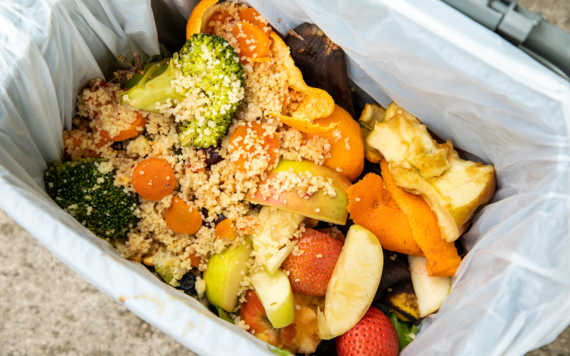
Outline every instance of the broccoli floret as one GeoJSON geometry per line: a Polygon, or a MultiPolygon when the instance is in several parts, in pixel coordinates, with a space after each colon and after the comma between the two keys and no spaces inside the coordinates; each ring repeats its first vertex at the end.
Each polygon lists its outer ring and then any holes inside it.
{"type": "Polygon", "coordinates": [[[48,194],[58,205],[96,235],[105,239],[112,239],[125,236],[128,231],[137,224],[138,218],[133,214],[136,206],[136,194],[129,194],[114,185],[114,171],[104,174],[99,171],[98,165],[106,161],[102,159],[85,159],[80,161],[57,163],[49,167],[45,174],[45,187],[48,194]]]}
{"type": "Polygon", "coordinates": [[[127,104],[152,112],[159,112],[156,108],[156,102],[165,103],[169,98],[173,104],[181,102],[185,99],[186,94],[203,94],[207,100],[200,115],[182,123],[179,127],[179,138],[183,146],[208,148],[216,146],[218,142],[226,133],[233,116],[243,101],[245,80],[243,68],[238,56],[226,40],[216,35],[200,34],[195,34],[187,40],[184,46],[168,63],[164,61],[149,68],[138,84],[123,94],[128,96],[127,104]],[[181,93],[172,88],[171,81],[181,76],[191,78],[192,87],[184,88],[181,93]],[[153,72],[166,65],[166,69],[163,73],[151,79],[153,72]]]}

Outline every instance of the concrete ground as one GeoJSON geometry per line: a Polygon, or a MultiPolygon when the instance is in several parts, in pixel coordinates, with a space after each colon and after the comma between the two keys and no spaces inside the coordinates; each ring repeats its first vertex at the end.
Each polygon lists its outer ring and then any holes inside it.
{"type": "MultiPolygon", "coordinates": [[[[194,354],[164,334],[140,319],[125,308],[94,288],[56,259],[36,240],[0,210],[0,296],[0,356],[41,355],[82,355],[89,356],[134,355],[138,356],[149,355],[173,356],[194,354]]],[[[520,0],[519,3],[535,12],[541,11],[545,18],[570,32],[570,0],[520,0]]],[[[526,356],[551,356],[570,355],[570,327],[552,343],[530,353],[526,356]]]]}

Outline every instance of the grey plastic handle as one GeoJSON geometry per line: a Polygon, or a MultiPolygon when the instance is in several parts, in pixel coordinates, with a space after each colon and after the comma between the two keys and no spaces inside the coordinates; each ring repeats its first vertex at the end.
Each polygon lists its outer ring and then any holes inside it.
{"type": "Polygon", "coordinates": [[[448,4],[484,26],[496,32],[529,55],[565,79],[570,81],[570,34],[542,18],[540,14],[536,14],[517,4],[517,0],[441,0],[448,4]]]}

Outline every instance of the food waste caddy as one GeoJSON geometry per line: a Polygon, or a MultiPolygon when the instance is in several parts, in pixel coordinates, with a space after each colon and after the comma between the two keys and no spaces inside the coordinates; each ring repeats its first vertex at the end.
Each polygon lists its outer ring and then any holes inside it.
{"type": "MultiPolygon", "coordinates": [[[[251,0],[251,4],[283,35],[303,22],[316,23],[332,41],[341,46],[347,54],[349,75],[358,93],[356,105],[375,101],[386,107],[392,100],[419,118],[438,136],[449,139],[472,159],[496,166],[498,189],[493,201],[475,216],[471,228],[461,241],[469,251],[453,280],[452,291],[438,313],[425,319],[418,336],[401,355],[519,355],[553,341],[570,322],[569,209],[569,152],[570,84],[563,78],[568,72],[556,53],[552,56],[527,42],[539,20],[531,16],[531,26],[508,11],[523,11],[515,5],[497,6],[500,18],[510,21],[495,23],[496,34],[439,0],[363,1],[348,2],[251,0]],[[509,24],[520,30],[509,36],[509,24]],[[515,46],[526,47],[526,53],[515,46]]],[[[141,265],[123,259],[108,243],[96,237],[53,203],[43,188],[43,175],[48,165],[63,159],[62,129],[70,129],[76,95],[91,77],[104,77],[120,67],[115,57],[136,52],[146,58],[182,47],[186,20],[197,1],[183,0],[130,1],[126,0],[49,0],[41,2],[8,0],[0,4],[0,58],[4,69],[0,76],[0,207],[69,267],[106,294],[199,355],[271,355],[267,345],[246,332],[214,316],[197,301],[160,282],[141,265]]]]}

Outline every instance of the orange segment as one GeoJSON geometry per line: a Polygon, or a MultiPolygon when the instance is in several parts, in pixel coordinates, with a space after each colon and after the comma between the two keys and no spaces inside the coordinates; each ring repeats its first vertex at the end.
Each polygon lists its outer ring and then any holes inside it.
{"type": "Polygon", "coordinates": [[[130,127],[120,132],[116,135],[112,136],[105,130],[101,130],[100,134],[102,138],[108,141],[116,141],[114,142],[123,141],[132,138],[138,135],[144,131],[146,124],[146,120],[140,113],[136,113],[136,118],[134,122],[130,124],[130,127]]]}
{"type": "MultiPolygon", "coordinates": [[[[333,113],[327,117],[314,120],[312,123],[328,127],[332,124],[338,124],[335,130],[317,135],[327,139],[331,146],[330,155],[332,156],[324,162],[324,165],[343,174],[348,180],[353,181],[362,173],[364,166],[364,145],[360,126],[346,110],[336,104],[333,113]]],[[[316,135],[306,133],[305,137],[309,139],[316,135]]]]}
{"type": "Polygon", "coordinates": [[[164,198],[172,192],[176,184],[176,180],[173,169],[165,159],[154,158],[150,158],[139,163],[133,171],[132,180],[133,187],[140,196],[147,200],[158,200],[164,198]]]}
{"type": "Polygon", "coordinates": [[[226,238],[232,240],[236,237],[234,225],[232,221],[228,219],[224,219],[224,220],[217,224],[215,230],[216,239],[217,238],[226,238]]]}
{"type": "Polygon", "coordinates": [[[416,256],[424,256],[419,246],[416,242],[406,216],[402,210],[396,205],[391,196],[383,187],[384,184],[382,178],[378,175],[371,173],[365,176],[361,181],[351,186],[348,190],[349,200],[349,204],[347,208],[354,223],[363,226],[374,234],[380,242],[383,248],[388,250],[416,256]]]}
{"type": "Polygon", "coordinates": [[[421,249],[427,259],[427,269],[430,276],[438,276],[443,277],[450,276],[454,276],[461,261],[454,243],[449,243],[442,239],[436,215],[433,212],[425,201],[419,196],[408,193],[394,184],[392,175],[389,169],[389,165],[386,160],[382,160],[381,165],[382,173],[386,187],[386,190],[390,192],[394,200],[398,205],[407,217],[415,240],[421,249]]]}
{"type": "Polygon", "coordinates": [[[257,168],[262,167],[266,169],[272,165],[278,157],[279,153],[279,141],[276,135],[268,135],[262,124],[258,122],[249,122],[244,125],[238,127],[233,133],[230,139],[230,149],[231,159],[241,172],[245,173],[249,171],[257,170],[257,168]]]}
{"type": "Polygon", "coordinates": [[[248,22],[242,21],[235,26],[232,31],[236,37],[240,50],[239,56],[242,58],[242,62],[245,62],[242,57],[253,58],[261,58],[266,57],[269,53],[271,43],[267,34],[258,26],[248,22]]]}
{"type": "Polygon", "coordinates": [[[214,5],[219,1],[217,0],[201,0],[198,4],[193,10],[188,20],[186,28],[186,38],[189,39],[192,35],[204,32],[206,34],[209,20],[215,12],[216,8],[214,5]]]}
{"type": "Polygon", "coordinates": [[[197,209],[191,207],[182,200],[176,197],[173,197],[171,205],[164,213],[166,222],[170,229],[182,234],[194,234],[199,230],[202,225],[202,219],[197,209]]]}

